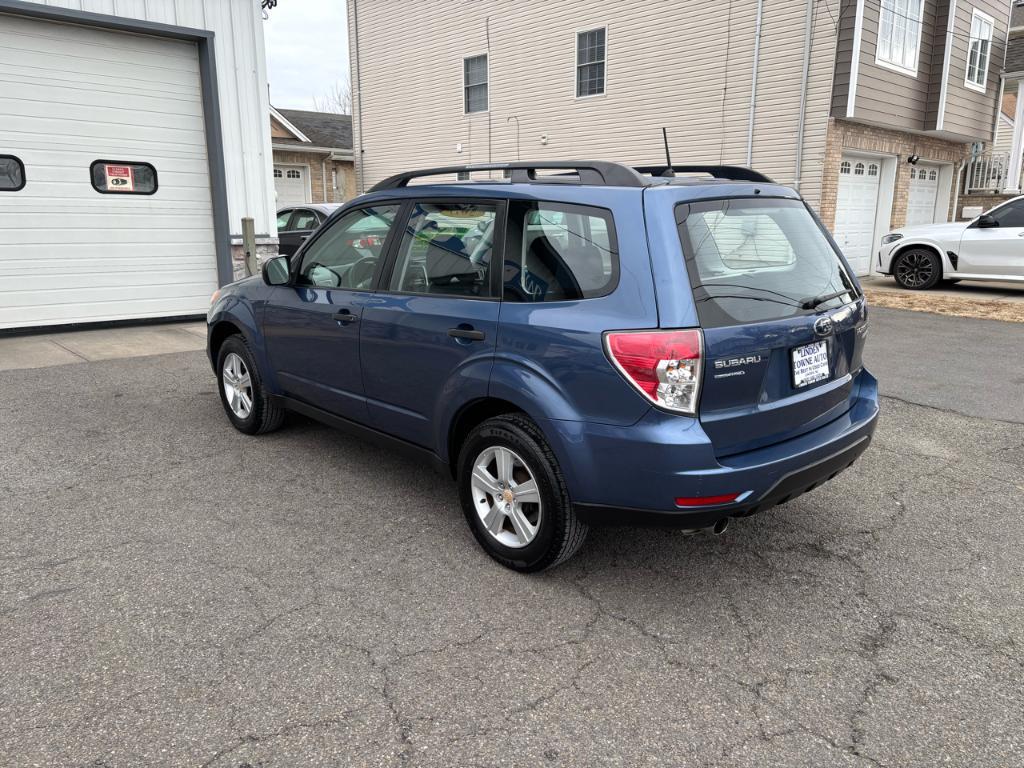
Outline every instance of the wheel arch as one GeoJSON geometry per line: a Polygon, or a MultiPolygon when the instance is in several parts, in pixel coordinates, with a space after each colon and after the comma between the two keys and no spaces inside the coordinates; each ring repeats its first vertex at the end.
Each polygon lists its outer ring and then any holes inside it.
{"type": "Polygon", "coordinates": [[[535,419],[516,405],[500,398],[484,397],[466,403],[456,411],[449,426],[446,444],[446,451],[450,473],[454,479],[457,473],[458,456],[465,439],[474,427],[495,416],[510,413],[517,413],[525,415],[536,423],[535,419]]]}
{"type": "Polygon", "coordinates": [[[905,252],[916,249],[929,250],[936,254],[939,258],[940,262],[940,266],[943,274],[952,270],[952,266],[946,253],[938,243],[930,240],[916,240],[909,242],[900,244],[897,248],[893,250],[890,260],[889,268],[891,273],[896,260],[905,252]]]}

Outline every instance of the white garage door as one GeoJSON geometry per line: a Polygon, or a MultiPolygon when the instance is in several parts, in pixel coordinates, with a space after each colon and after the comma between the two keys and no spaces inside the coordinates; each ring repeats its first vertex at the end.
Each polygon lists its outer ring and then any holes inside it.
{"type": "Polygon", "coordinates": [[[274,165],[274,180],[277,199],[277,208],[306,204],[311,202],[310,198],[308,180],[308,171],[306,167],[302,166],[274,165]]]}
{"type": "Polygon", "coordinates": [[[938,189],[938,167],[919,165],[911,166],[908,196],[908,205],[906,221],[907,225],[930,224],[935,221],[935,207],[938,189]]]}
{"type": "Polygon", "coordinates": [[[874,247],[874,230],[878,203],[880,168],[880,161],[873,159],[860,158],[855,156],[843,156],[840,164],[839,179],[834,236],[857,275],[867,274],[870,270],[871,255],[874,247]]]}
{"type": "Polygon", "coordinates": [[[197,51],[195,44],[65,24],[0,15],[0,154],[15,155],[23,162],[27,184],[19,191],[0,192],[0,328],[187,315],[205,312],[217,280],[212,208],[197,51]],[[101,187],[130,191],[100,193],[93,185],[92,169],[95,163],[101,187]],[[143,164],[156,171],[156,191],[152,194],[130,193],[148,190],[151,180],[143,164]]]}

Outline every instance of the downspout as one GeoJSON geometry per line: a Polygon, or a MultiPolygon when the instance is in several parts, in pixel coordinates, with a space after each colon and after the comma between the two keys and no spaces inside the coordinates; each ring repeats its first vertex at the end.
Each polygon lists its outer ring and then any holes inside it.
{"type": "Polygon", "coordinates": [[[353,15],[353,33],[356,76],[356,97],[357,127],[359,139],[358,144],[358,153],[355,159],[355,164],[357,188],[357,194],[362,194],[364,190],[364,183],[363,162],[364,158],[361,89],[361,71],[359,49],[358,16],[358,0],[351,0],[353,15]]]}
{"type": "Polygon", "coordinates": [[[758,78],[759,54],[761,38],[763,7],[763,0],[758,0],[756,15],[755,35],[753,55],[752,78],[748,124],[748,135],[746,159],[746,167],[752,167],[753,137],[755,121],[756,97],[758,78]]]}
{"type": "Polygon", "coordinates": [[[326,169],[326,156],[322,160],[322,187],[323,199],[324,203],[332,202],[328,199],[327,192],[326,169]]]}
{"type": "Polygon", "coordinates": [[[801,181],[807,99],[807,87],[809,76],[809,71],[813,24],[814,0],[807,0],[807,9],[805,27],[804,52],[797,139],[797,153],[796,157],[794,186],[799,192],[801,181]]]}
{"type": "Polygon", "coordinates": [[[956,222],[958,219],[957,211],[962,180],[962,176],[965,166],[965,162],[961,161],[958,165],[957,175],[955,183],[956,187],[954,193],[952,217],[951,221],[956,222]]]}

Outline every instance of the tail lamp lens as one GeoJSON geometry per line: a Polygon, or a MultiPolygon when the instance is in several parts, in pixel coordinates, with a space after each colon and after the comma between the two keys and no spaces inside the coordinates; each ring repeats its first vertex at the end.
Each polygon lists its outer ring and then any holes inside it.
{"type": "Polygon", "coordinates": [[[702,354],[702,336],[698,329],[680,330],[620,332],[610,332],[605,335],[606,350],[610,358],[631,384],[653,403],[665,409],[691,415],[696,413],[701,374],[702,354]]]}

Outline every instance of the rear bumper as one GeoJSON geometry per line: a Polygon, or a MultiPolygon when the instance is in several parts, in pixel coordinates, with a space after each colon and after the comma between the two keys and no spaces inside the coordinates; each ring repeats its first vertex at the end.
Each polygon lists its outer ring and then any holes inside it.
{"type": "Polygon", "coordinates": [[[865,369],[859,374],[851,407],[844,415],[811,432],[766,448],[717,459],[697,420],[666,419],[659,413],[627,429],[589,425],[569,443],[572,460],[567,476],[575,510],[583,521],[597,525],[639,525],[684,528],[705,528],[726,517],[746,516],[785,502],[824,483],[851,465],[870,444],[878,417],[877,381],[865,369]],[[674,508],[675,497],[701,497],[740,493],[736,502],[711,506],[674,508]],[[585,452],[590,461],[582,462],[576,457],[585,452]]]}

